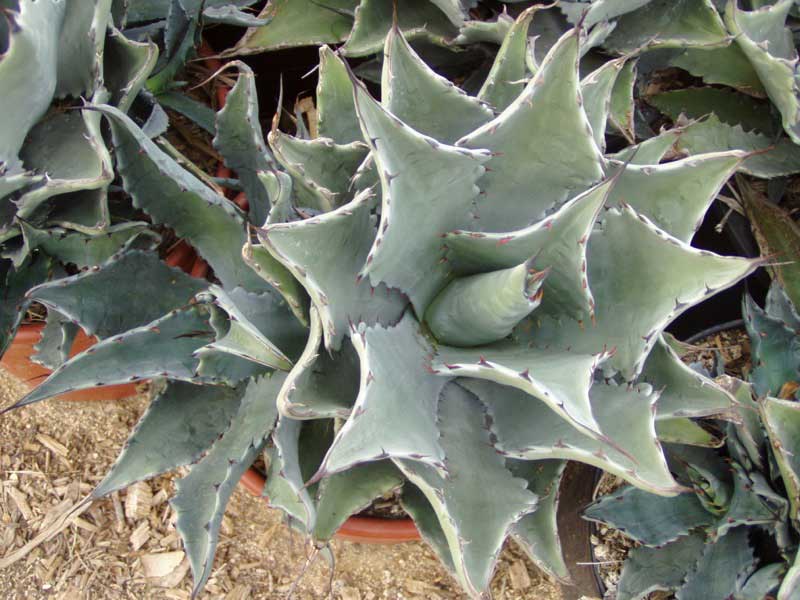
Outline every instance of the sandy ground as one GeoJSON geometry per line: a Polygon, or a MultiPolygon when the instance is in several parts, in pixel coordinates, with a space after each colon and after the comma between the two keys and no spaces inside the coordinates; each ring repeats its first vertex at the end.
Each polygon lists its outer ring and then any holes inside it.
{"type": "MultiPolygon", "coordinates": [[[[122,401],[85,403],[50,401],[1,416],[0,420],[0,466],[3,472],[0,499],[0,597],[14,599],[190,598],[191,578],[173,523],[174,515],[167,501],[173,490],[172,476],[161,477],[140,486],[137,491],[98,501],[44,543],[34,543],[58,528],[68,510],[102,478],[148,401],[145,394],[122,401]]],[[[285,598],[304,568],[309,548],[282,523],[281,514],[239,488],[227,508],[213,574],[201,599],[222,598],[229,600],[285,598]]],[[[454,582],[424,543],[381,546],[333,542],[336,561],[333,573],[325,561],[317,561],[300,579],[294,597],[301,600],[331,597],[344,600],[464,598],[454,582]]],[[[508,547],[502,556],[492,585],[495,599],[561,599],[560,591],[514,547],[508,547]]],[[[0,369],[0,406],[6,406],[24,393],[23,386],[0,369]]]]}

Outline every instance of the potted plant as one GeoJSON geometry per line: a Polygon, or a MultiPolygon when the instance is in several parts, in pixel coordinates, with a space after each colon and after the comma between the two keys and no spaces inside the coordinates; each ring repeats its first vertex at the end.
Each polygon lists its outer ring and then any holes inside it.
{"type": "Polygon", "coordinates": [[[779,282],[772,284],[764,311],[747,295],[743,305],[744,321],[751,339],[752,357],[751,384],[725,376],[723,381],[739,401],[738,419],[715,424],[724,435],[722,448],[670,445],[667,454],[673,469],[690,491],[670,499],[644,494],[627,486],[603,497],[587,508],[584,517],[620,531],[638,543],[623,564],[616,596],[620,600],[646,597],[653,590],[675,591],[680,597],[711,597],[764,598],[776,593],[779,600],[794,598],[800,589],[797,561],[798,469],[794,458],[800,450],[796,429],[800,414],[797,393],[800,376],[800,317],[779,282]]]}
{"type": "Polygon", "coordinates": [[[612,471],[636,487],[670,497],[682,489],[670,473],[658,437],[658,429],[692,433],[692,418],[731,410],[732,396],[684,367],[661,336],[667,324],[688,307],[743,279],[762,261],[725,257],[690,247],[693,231],[722,185],[747,156],[737,150],[704,154],[659,166],[672,132],[644,143],[635,156],[604,156],[606,123],[630,134],[632,87],[616,79],[632,70],[626,58],[605,63],[581,82],[577,65],[585,42],[586,20],[562,34],[533,66],[526,35],[535,9],[510,24],[486,84],[472,97],[430,70],[396,26],[379,32],[384,49],[381,101],[375,100],[335,51],[322,47],[317,97],[319,138],[280,132],[277,120],[265,141],[259,123],[253,71],[243,62],[232,63],[239,76],[215,120],[215,146],[238,177],[250,205],[245,213],[153,142],[146,128],[118,108],[97,100],[83,110],[109,124],[118,176],[133,205],[192,245],[213,270],[214,283],[177,275],[140,248],[125,248],[92,270],[36,285],[25,295],[73,317],[85,330],[105,332],[102,342],[64,362],[17,406],[76,390],[158,377],[164,383],[111,471],[93,493],[96,497],[179,466],[191,465],[172,502],[198,591],[211,573],[220,522],[231,491],[260,453],[267,453],[265,494],[322,548],[349,516],[386,491],[401,488],[404,508],[470,596],[484,595],[499,550],[509,534],[518,539],[536,563],[559,579],[570,575],[559,548],[556,513],[559,485],[567,459],[612,471]],[[147,304],[129,301],[142,282],[130,276],[138,269],[153,288],[147,304]],[[527,83],[510,74],[536,71],[527,83]]]}

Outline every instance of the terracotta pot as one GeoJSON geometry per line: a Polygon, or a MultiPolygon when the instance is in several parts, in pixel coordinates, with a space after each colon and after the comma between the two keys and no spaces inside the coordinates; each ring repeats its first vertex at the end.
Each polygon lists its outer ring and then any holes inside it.
{"type": "MultiPolygon", "coordinates": [[[[381,518],[352,516],[344,524],[335,535],[336,539],[359,543],[378,544],[392,544],[420,540],[419,532],[411,519],[387,519],[381,518]]],[[[243,476],[240,482],[253,496],[261,497],[265,483],[265,477],[252,467],[243,476]]]]}

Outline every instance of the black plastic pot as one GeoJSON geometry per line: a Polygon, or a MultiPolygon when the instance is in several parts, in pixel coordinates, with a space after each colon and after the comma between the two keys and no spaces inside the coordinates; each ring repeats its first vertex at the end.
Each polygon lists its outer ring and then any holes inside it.
{"type": "Polygon", "coordinates": [[[566,468],[560,489],[557,523],[564,558],[570,570],[573,585],[562,585],[562,593],[564,600],[578,600],[583,596],[603,598],[604,590],[595,569],[590,536],[593,532],[593,525],[581,517],[584,508],[592,502],[595,483],[603,471],[582,463],[570,462],[566,468]]]}

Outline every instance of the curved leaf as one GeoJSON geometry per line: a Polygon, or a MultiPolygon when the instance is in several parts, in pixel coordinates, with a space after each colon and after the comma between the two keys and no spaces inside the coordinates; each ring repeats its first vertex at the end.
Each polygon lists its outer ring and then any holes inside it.
{"type": "Polygon", "coordinates": [[[244,388],[230,388],[223,386],[205,386],[176,381],[171,381],[155,396],[126,442],[121,453],[105,477],[92,492],[92,497],[98,498],[137,482],[197,461],[229,427],[233,416],[238,412],[244,388]]]}
{"type": "Polygon", "coordinates": [[[487,164],[489,169],[477,183],[484,193],[478,200],[478,227],[484,231],[506,231],[523,227],[541,219],[547,211],[563,202],[569,194],[582,191],[602,178],[602,156],[592,137],[592,131],[580,100],[578,74],[579,32],[575,30],[563,35],[550,50],[533,78],[514,102],[496,118],[459,141],[458,145],[470,148],[491,150],[494,154],[487,164]],[[532,138],[539,141],[531,146],[532,138]]]}

